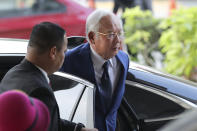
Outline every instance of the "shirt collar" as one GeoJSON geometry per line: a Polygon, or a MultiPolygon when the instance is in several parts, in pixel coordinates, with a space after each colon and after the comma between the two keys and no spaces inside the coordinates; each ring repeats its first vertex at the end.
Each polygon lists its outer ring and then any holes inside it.
{"type": "Polygon", "coordinates": [[[35,65],[42,73],[46,79],[49,84],[50,81],[46,72],[47,71],[45,71],[40,67],[36,65],[35,65]]]}
{"type": "MultiPolygon", "coordinates": [[[[91,54],[92,60],[95,67],[100,68],[98,67],[102,68],[103,64],[108,60],[103,59],[91,46],[90,44],[91,54]]],[[[112,58],[109,59],[110,66],[113,66],[112,58]]]]}

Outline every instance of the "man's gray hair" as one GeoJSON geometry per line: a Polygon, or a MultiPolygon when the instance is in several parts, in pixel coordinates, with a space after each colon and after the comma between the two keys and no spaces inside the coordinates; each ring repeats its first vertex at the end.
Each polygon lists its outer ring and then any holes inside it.
{"type": "MultiPolygon", "coordinates": [[[[100,20],[105,16],[117,17],[118,18],[116,15],[111,12],[106,10],[100,9],[98,9],[96,10],[88,16],[87,20],[86,21],[86,37],[88,42],[90,43],[90,41],[88,35],[90,32],[95,32],[95,33],[99,30],[100,24],[100,20]]],[[[122,29],[122,22],[120,19],[120,25],[122,29]]]]}

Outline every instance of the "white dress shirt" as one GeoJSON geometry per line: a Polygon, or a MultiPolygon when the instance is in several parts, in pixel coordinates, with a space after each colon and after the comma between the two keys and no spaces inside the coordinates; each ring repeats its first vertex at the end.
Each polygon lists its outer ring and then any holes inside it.
{"type": "MultiPolygon", "coordinates": [[[[103,67],[102,69],[103,64],[108,60],[103,59],[90,45],[91,53],[91,58],[93,62],[93,66],[94,68],[96,81],[98,86],[102,85],[101,84],[101,79],[103,72],[103,67]]],[[[109,66],[108,71],[110,79],[112,86],[112,92],[114,92],[115,88],[117,85],[120,75],[120,63],[115,56],[113,58],[109,59],[109,64],[110,62],[109,66]]]]}
{"type": "Polygon", "coordinates": [[[46,72],[47,71],[45,71],[41,68],[39,66],[35,65],[42,73],[46,79],[48,84],[50,84],[50,81],[46,72]]]}

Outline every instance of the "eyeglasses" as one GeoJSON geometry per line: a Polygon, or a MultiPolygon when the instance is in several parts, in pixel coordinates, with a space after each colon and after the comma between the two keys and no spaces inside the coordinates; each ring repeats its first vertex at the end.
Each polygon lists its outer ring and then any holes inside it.
{"type": "Polygon", "coordinates": [[[113,32],[109,33],[105,34],[107,33],[97,32],[98,33],[105,36],[109,39],[113,39],[117,36],[121,39],[125,38],[124,37],[124,32],[120,32],[116,33],[113,32]]]}

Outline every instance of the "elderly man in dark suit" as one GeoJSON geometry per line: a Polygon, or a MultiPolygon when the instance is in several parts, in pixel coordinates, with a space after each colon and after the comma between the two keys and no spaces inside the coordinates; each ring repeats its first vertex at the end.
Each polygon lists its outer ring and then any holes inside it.
{"type": "Polygon", "coordinates": [[[67,52],[65,58],[61,71],[67,72],[78,76],[90,81],[96,85],[95,110],[95,127],[99,129],[99,131],[115,131],[116,125],[117,111],[119,107],[124,93],[125,87],[125,81],[129,65],[129,59],[127,54],[120,50],[124,37],[122,24],[120,19],[115,15],[111,12],[106,11],[102,10],[96,10],[87,18],[86,25],[86,32],[88,43],[83,44],[67,52]]]}
{"type": "Polygon", "coordinates": [[[27,49],[27,53],[24,60],[19,64],[14,67],[8,71],[4,78],[2,79],[0,87],[0,93],[9,90],[18,89],[23,91],[27,93],[28,95],[39,99],[46,104],[49,110],[51,119],[50,124],[49,131],[86,131],[89,129],[84,128],[81,124],[77,124],[64,120],[60,119],[59,111],[57,103],[52,89],[49,84],[49,80],[48,75],[49,75],[58,70],[61,66],[63,62],[64,58],[64,54],[67,49],[67,38],[65,38],[65,31],[59,26],[55,24],[48,22],[44,22],[37,25],[35,25],[31,34],[27,49]]]}

